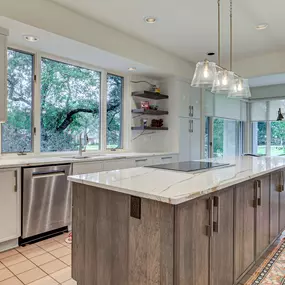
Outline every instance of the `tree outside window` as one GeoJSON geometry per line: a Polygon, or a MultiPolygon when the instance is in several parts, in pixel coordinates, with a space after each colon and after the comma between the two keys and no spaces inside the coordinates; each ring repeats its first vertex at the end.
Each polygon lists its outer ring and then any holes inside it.
{"type": "Polygon", "coordinates": [[[2,124],[2,153],[32,152],[32,134],[33,86],[33,69],[34,71],[33,55],[10,49],[8,51],[8,98],[7,121],[6,123],[2,124]]]}

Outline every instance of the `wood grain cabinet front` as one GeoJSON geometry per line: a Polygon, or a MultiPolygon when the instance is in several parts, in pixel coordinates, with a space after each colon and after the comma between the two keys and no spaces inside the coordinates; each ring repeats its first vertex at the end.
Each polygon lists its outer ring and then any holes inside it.
{"type": "Polygon", "coordinates": [[[263,176],[255,181],[255,195],[257,203],[256,208],[256,257],[257,259],[270,244],[270,175],[265,175],[267,176],[263,176]]]}
{"type": "Polygon", "coordinates": [[[234,281],[238,280],[242,275],[250,266],[254,262],[255,258],[255,213],[254,200],[255,198],[254,181],[249,181],[236,186],[234,193],[234,246],[234,281]]]}
{"type": "Polygon", "coordinates": [[[176,284],[183,285],[208,285],[233,284],[233,188],[229,188],[214,195],[208,196],[188,202],[177,206],[175,214],[176,219],[175,222],[176,227],[175,240],[175,270],[176,284]]]}
{"type": "Polygon", "coordinates": [[[284,188],[285,183],[284,178],[285,180],[285,173],[283,170],[281,173],[281,179],[282,183],[280,191],[280,203],[279,201],[280,208],[279,225],[279,232],[281,233],[285,228],[285,192],[284,188]]]}

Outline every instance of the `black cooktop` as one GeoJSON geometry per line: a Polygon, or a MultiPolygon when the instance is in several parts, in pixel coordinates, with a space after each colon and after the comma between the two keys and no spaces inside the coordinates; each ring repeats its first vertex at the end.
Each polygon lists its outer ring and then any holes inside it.
{"type": "Polygon", "coordinates": [[[229,164],[216,163],[210,162],[191,161],[188,161],[184,162],[180,162],[164,164],[149,166],[147,167],[162,169],[168,170],[172,170],[186,172],[196,171],[201,170],[205,170],[217,167],[228,166],[229,164]]]}

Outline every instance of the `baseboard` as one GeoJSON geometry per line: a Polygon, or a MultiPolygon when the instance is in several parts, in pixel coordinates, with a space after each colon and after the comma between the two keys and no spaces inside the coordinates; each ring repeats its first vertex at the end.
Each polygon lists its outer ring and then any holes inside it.
{"type": "Polygon", "coordinates": [[[1,252],[11,249],[18,247],[18,240],[17,238],[15,239],[0,243],[0,252],[1,252]]]}

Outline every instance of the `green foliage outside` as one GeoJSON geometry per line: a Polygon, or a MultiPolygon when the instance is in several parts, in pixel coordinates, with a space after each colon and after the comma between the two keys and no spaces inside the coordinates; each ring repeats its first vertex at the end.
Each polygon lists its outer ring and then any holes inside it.
{"type": "MultiPolygon", "coordinates": [[[[88,141],[87,149],[98,150],[100,143],[100,110],[101,88],[101,73],[99,72],[43,58],[41,64],[41,108],[40,112],[41,116],[41,152],[66,151],[73,151],[78,149],[79,139],[81,133],[86,145],[88,141]]],[[[31,134],[32,116],[33,56],[20,52],[9,50],[8,55],[8,122],[3,124],[2,147],[2,152],[32,151],[32,138],[31,134]]],[[[123,78],[113,75],[107,75],[107,145],[110,147],[121,147],[121,111],[123,84],[123,78]]]]}

